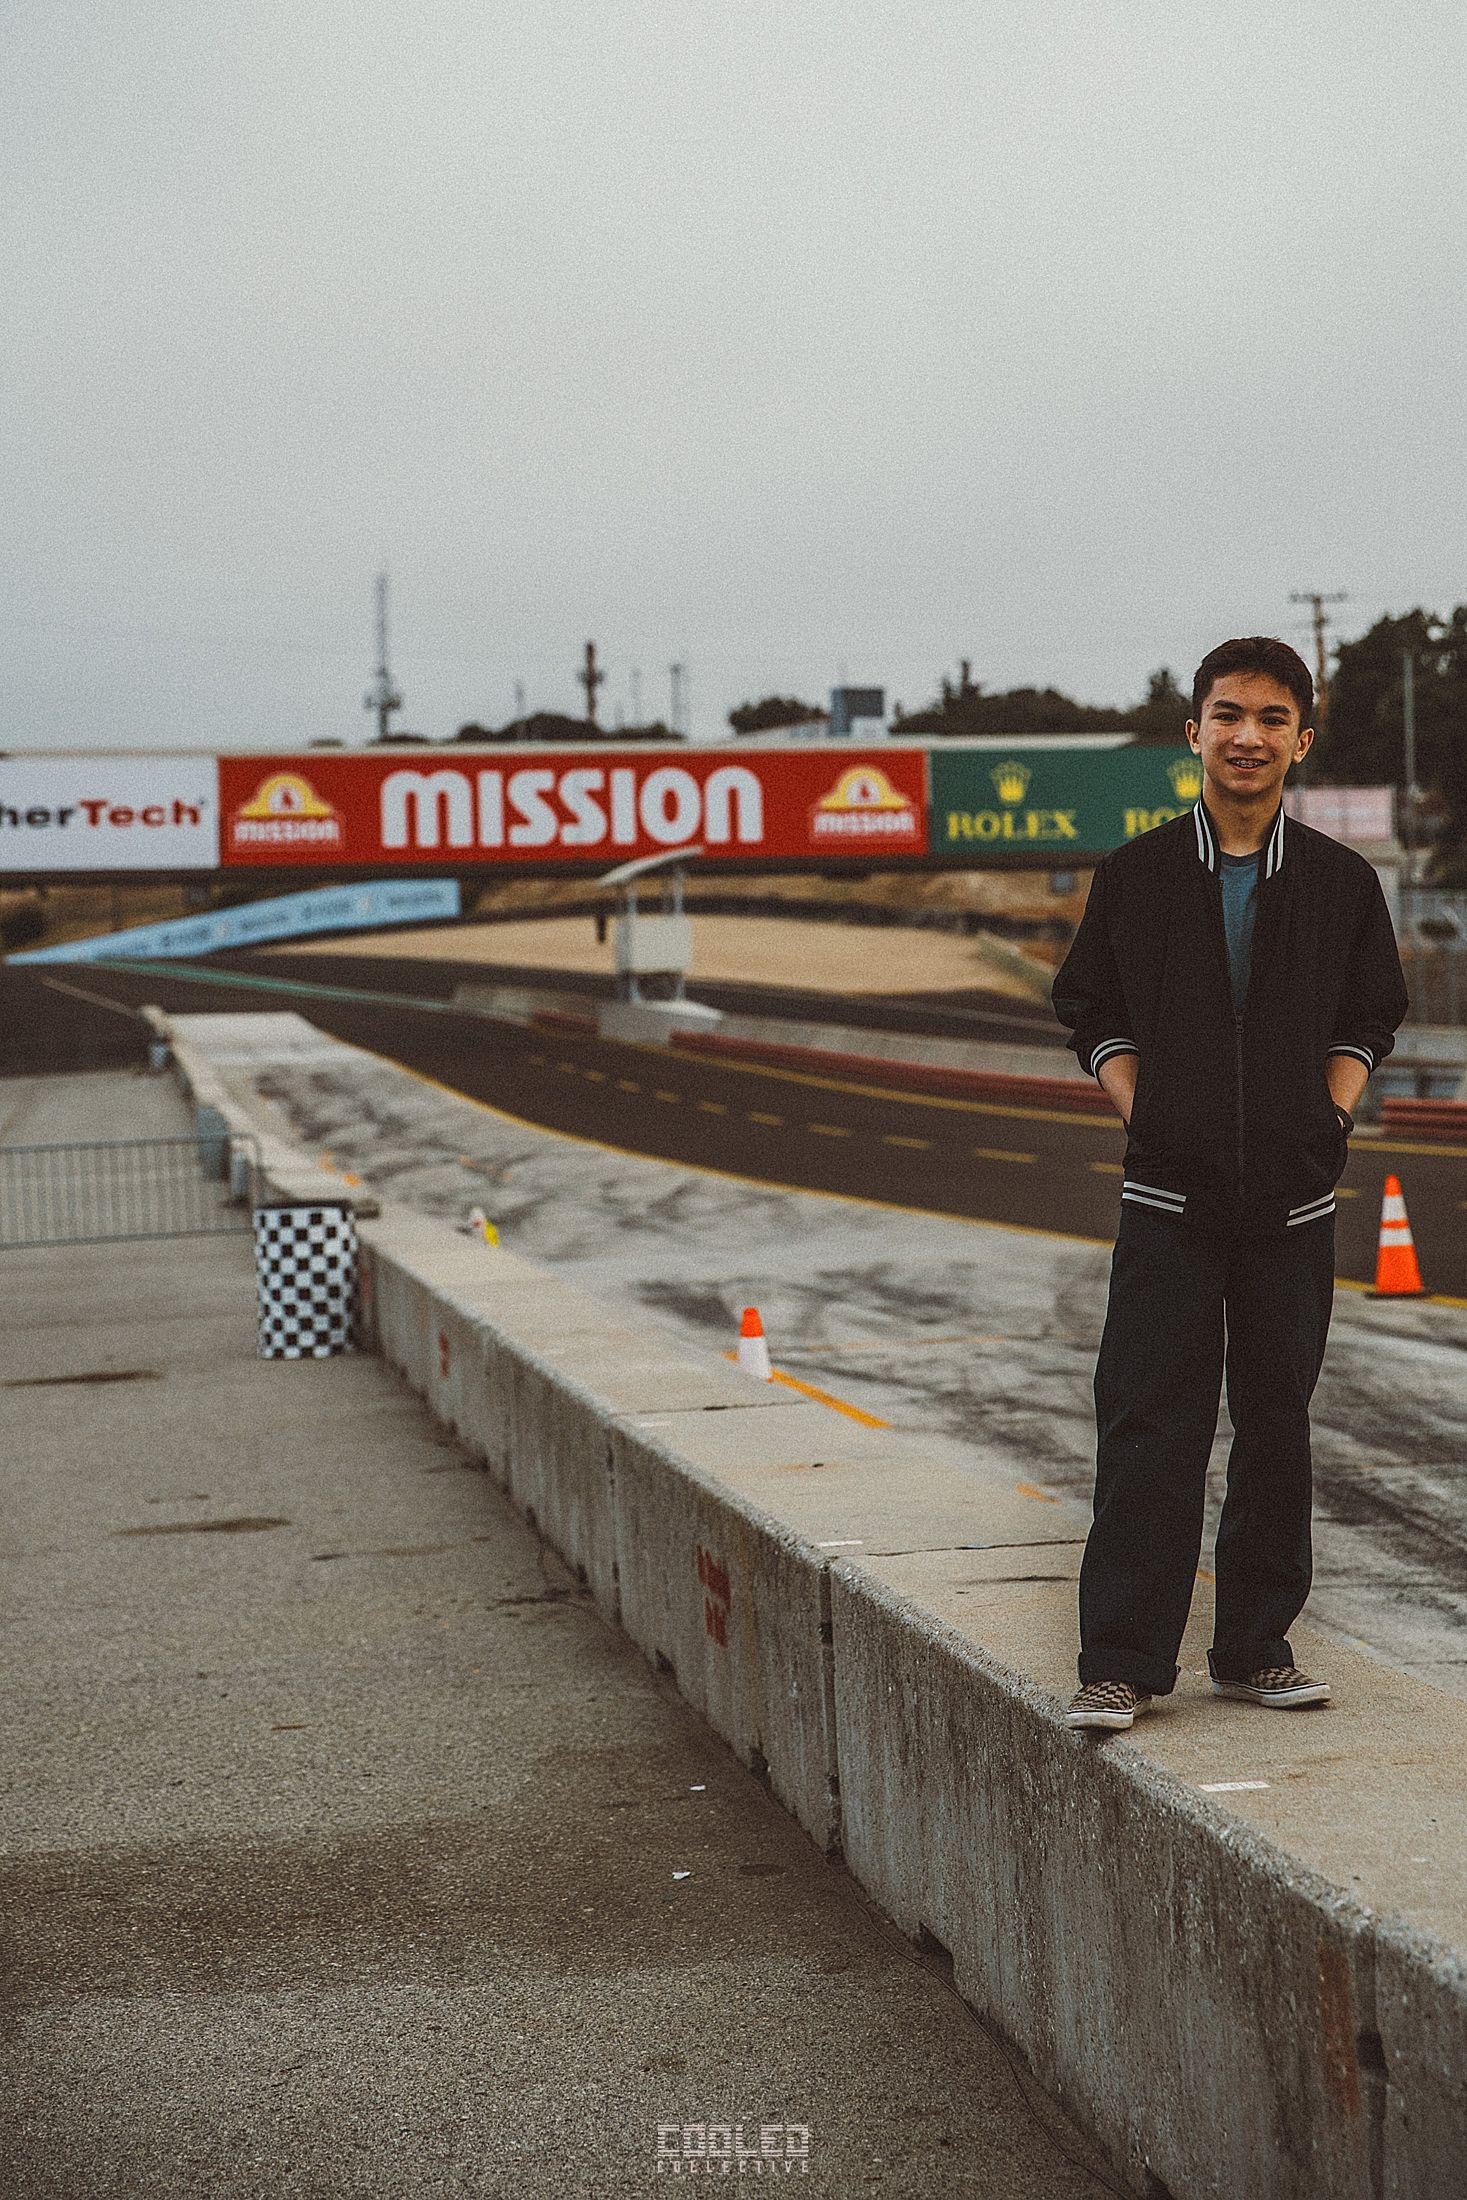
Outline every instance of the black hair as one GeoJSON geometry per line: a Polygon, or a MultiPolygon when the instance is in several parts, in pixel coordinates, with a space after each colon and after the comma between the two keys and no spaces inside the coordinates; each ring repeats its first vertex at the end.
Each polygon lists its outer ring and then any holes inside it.
{"type": "Polygon", "coordinates": [[[1275,637],[1255,636],[1230,639],[1207,653],[1196,671],[1192,691],[1192,720],[1200,722],[1207,697],[1218,680],[1239,673],[1262,673],[1286,687],[1298,706],[1300,729],[1311,726],[1314,703],[1314,683],[1306,663],[1290,645],[1275,637]]]}

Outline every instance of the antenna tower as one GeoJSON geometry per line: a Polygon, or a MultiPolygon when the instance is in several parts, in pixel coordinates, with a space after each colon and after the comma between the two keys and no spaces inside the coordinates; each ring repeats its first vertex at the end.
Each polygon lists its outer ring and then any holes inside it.
{"type": "Polygon", "coordinates": [[[376,714],[378,721],[378,739],[385,742],[390,738],[390,719],[392,713],[402,709],[402,699],[394,686],[389,667],[388,634],[388,576],[384,573],[376,577],[376,601],[377,665],[374,685],[364,699],[364,708],[376,714]]]}
{"type": "Polygon", "coordinates": [[[598,668],[594,642],[588,641],[585,646],[584,668],[577,677],[586,692],[586,722],[591,729],[598,729],[596,693],[606,676],[603,670],[598,668]]]}

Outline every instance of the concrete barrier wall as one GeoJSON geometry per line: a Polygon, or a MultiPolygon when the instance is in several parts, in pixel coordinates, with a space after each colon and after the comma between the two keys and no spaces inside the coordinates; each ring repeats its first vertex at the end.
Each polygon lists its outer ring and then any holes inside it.
{"type": "MultiPolygon", "coordinates": [[[[1042,1549],[1031,1508],[890,1434],[867,1430],[618,1321],[610,1308],[511,1255],[391,1206],[361,1218],[363,1333],[488,1468],[618,1623],[829,1853],[843,1852],[854,1875],[906,1932],[948,1956],[960,1992],[1013,2041],[1036,2074],[1100,2140],[1131,2190],[1162,2200],[1458,2200],[1467,2109],[1467,1968],[1455,1951],[1386,1920],[1131,1746],[1101,1748],[1064,1728],[1057,1697],[996,1661],[940,1615],[911,1568],[961,1549],[1042,1549]],[[988,1545],[964,1541],[981,1511],[988,1545]]],[[[314,1197],[342,1196],[338,1181],[277,1150],[261,1162],[266,1190],[315,1182],[314,1197]]],[[[237,1097],[205,1082],[201,1098],[240,1130],[237,1097]]]]}
{"type": "Polygon", "coordinates": [[[1359,2082],[1357,2034],[1371,2005],[1369,1920],[1364,1912],[1139,1754],[1093,1750],[1064,1728],[1057,1701],[1000,1667],[855,1564],[833,1566],[833,1643],[845,1851],[853,1872],[907,1932],[946,1950],[961,1994],[1014,2039],[1037,2076],[1095,2130],[1133,2183],[1216,2200],[1311,2194],[1367,2200],[1382,2105],[1359,2082]]]}
{"type": "Polygon", "coordinates": [[[1378,2190],[1389,2200],[1416,2200],[1417,2194],[1460,2193],[1467,2187],[1467,2141],[1467,1963],[1461,1954],[1387,1920],[1375,1930],[1375,2011],[1379,2045],[1375,2062],[1389,2077],[1377,2080],[1387,2095],[1378,2190]]]}
{"type": "MultiPolygon", "coordinates": [[[[823,1851],[839,1846],[839,1820],[829,1619],[829,1570],[823,1555],[786,1524],[695,1467],[649,1433],[622,1424],[613,1431],[611,1447],[615,1547],[623,1626],[651,1662],[674,1678],[682,1694],[772,1789],[823,1851]]],[[[767,1416],[737,1412],[739,1424],[767,1416]]]]}

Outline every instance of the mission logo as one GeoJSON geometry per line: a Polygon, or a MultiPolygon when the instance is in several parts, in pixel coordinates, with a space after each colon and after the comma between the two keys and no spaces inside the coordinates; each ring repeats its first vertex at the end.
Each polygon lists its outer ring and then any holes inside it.
{"type": "Polygon", "coordinates": [[[339,812],[318,796],[310,782],[298,773],[280,770],[264,779],[253,796],[233,813],[229,821],[228,839],[231,850],[250,850],[262,847],[306,848],[320,850],[340,848],[343,835],[339,812]]]}

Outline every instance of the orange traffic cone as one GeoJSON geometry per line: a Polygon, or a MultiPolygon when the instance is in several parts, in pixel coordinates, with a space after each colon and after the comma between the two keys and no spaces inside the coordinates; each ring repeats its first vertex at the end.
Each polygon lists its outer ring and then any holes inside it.
{"type": "Polygon", "coordinates": [[[1423,1295],[1424,1289],[1414,1247],[1414,1243],[1399,1179],[1389,1174],[1385,1180],[1380,1230],[1376,1282],[1371,1296],[1423,1295]]]}
{"type": "Polygon", "coordinates": [[[767,1342],[758,1308],[753,1306],[744,1308],[737,1351],[737,1361],[741,1370],[756,1378],[767,1382],[772,1380],[772,1370],[767,1342]]]}

